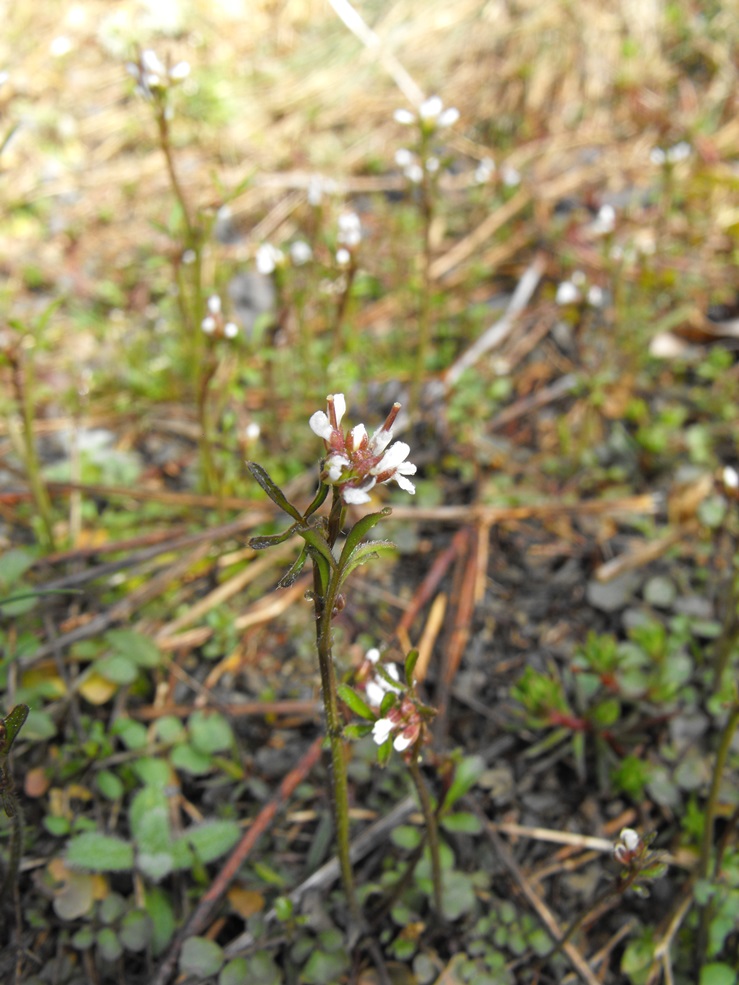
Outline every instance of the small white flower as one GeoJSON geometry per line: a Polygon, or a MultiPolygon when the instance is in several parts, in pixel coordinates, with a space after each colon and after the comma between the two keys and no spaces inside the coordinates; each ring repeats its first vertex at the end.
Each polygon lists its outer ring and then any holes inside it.
{"type": "Polygon", "coordinates": [[[383,745],[388,739],[394,728],[393,722],[387,718],[380,718],[374,724],[372,730],[372,737],[376,744],[383,745]]]}
{"type": "Polygon", "coordinates": [[[449,107],[442,111],[438,118],[437,123],[438,127],[446,127],[451,126],[458,121],[460,115],[458,109],[455,107],[449,107]]]}
{"type": "Polygon", "coordinates": [[[413,741],[411,737],[406,737],[402,732],[395,737],[393,744],[394,749],[398,752],[403,752],[410,746],[413,741]]]}
{"type": "Polygon", "coordinates": [[[68,36],[61,35],[54,38],[49,46],[50,54],[54,57],[62,57],[69,53],[72,50],[73,46],[72,42],[68,36]]]}
{"type": "Polygon", "coordinates": [[[427,158],[425,163],[426,171],[430,173],[434,173],[439,170],[440,164],[439,159],[433,156],[427,158]]]}
{"type": "Polygon", "coordinates": [[[346,247],[342,247],[337,250],[336,255],[336,261],[339,266],[348,266],[351,261],[351,253],[346,247]]]}
{"type": "Polygon", "coordinates": [[[412,152],[406,148],[399,148],[395,153],[394,158],[397,165],[402,168],[408,167],[414,160],[412,152]]]}
{"type": "Polygon", "coordinates": [[[282,252],[271,244],[267,243],[262,243],[256,251],[255,261],[258,272],[264,276],[271,275],[283,258],[282,252]]]}
{"type": "Polygon", "coordinates": [[[309,423],[311,430],[325,441],[328,454],[322,465],[322,478],[331,484],[340,487],[342,499],[348,504],[361,504],[369,501],[369,493],[377,483],[384,484],[394,479],[401,488],[410,493],[415,493],[415,486],[405,477],[416,473],[416,466],[406,460],[410,450],[405,442],[397,442],[387,447],[392,438],[392,426],[400,410],[400,403],[394,404],[383,425],[369,439],[365,427],[360,425],[344,434],[339,427],[346,405],[342,393],[327,397],[328,413],[319,410],[311,416],[309,423]]]}
{"type": "Polygon", "coordinates": [[[443,105],[441,98],[438,96],[432,96],[423,101],[418,109],[419,117],[424,120],[432,120],[438,118],[442,111],[443,105]]]}
{"type": "Polygon", "coordinates": [[[163,64],[155,52],[151,49],[144,49],[141,53],[141,66],[147,72],[162,76],[166,75],[166,70],[163,64]]]}
{"type": "Polygon", "coordinates": [[[372,664],[376,664],[379,660],[381,655],[379,648],[373,647],[367,651],[364,658],[372,664]]]}
{"type": "Polygon", "coordinates": [[[590,231],[596,235],[605,235],[613,231],[615,227],[616,212],[612,205],[604,204],[599,210],[594,221],[590,225],[590,231]]]}
{"type": "Polygon", "coordinates": [[[739,472],[734,468],[730,466],[726,466],[723,470],[722,475],[723,482],[727,489],[735,490],[739,489],[739,472]]]}
{"type": "Polygon", "coordinates": [[[255,442],[260,437],[261,429],[257,422],[251,421],[246,427],[244,431],[244,436],[247,442],[255,442]]]}
{"type": "Polygon", "coordinates": [[[669,149],[666,154],[667,161],[670,163],[677,163],[685,159],[690,156],[692,149],[690,145],[687,141],[681,141],[669,149]]]}
{"type": "Polygon", "coordinates": [[[412,125],[416,119],[415,115],[411,111],[402,108],[395,110],[394,115],[395,121],[402,125],[412,125]]]}
{"type": "Polygon", "coordinates": [[[189,63],[183,60],[174,65],[169,71],[169,79],[176,82],[183,80],[189,76],[190,72],[190,67],[189,63]]]}
{"type": "Polygon", "coordinates": [[[410,181],[414,184],[420,184],[423,180],[423,170],[420,164],[414,163],[405,169],[405,174],[409,181],[410,181]]]}
{"type": "MultiPolygon", "coordinates": [[[[387,693],[400,693],[401,688],[392,684],[378,673],[373,678],[367,682],[365,691],[369,704],[375,707],[379,707],[387,693]]],[[[391,679],[399,683],[399,673],[397,667],[393,662],[382,666],[384,670],[391,679]]]]}
{"type": "Polygon", "coordinates": [[[640,843],[640,838],[638,834],[634,829],[628,828],[623,828],[620,833],[619,838],[628,851],[632,851],[636,850],[640,843]]]}
{"type": "Polygon", "coordinates": [[[603,289],[598,285],[592,285],[588,288],[587,297],[587,301],[590,306],[596,308],[601,308],[604,303],[605,297],[603,289]]]}
{"type": "Polygon", "coordinates": [[[337,238],[339,243],[351,249],[360,244],[362,236],[360,217],[354,212],[345,212],[338,216],[338,234],[337,238]]]}
{"type": "Polygon", "coordinates": [[[501,171],[502,180],[505,186],[510,187],[515,187],[519,185],[521,181],[521,176],[519,171],[515,168],[509,165],[505,165],[501,171]]]}
{"type": "Polygon", "coordinates": [[[211,316],[206,316],[203,320],[201,324],[202,331],[207,334],[210,335],[215,332],[216,324],[215,318],[211,316]]]}
{"type": "Polygon", "coordinates": [[[555,302],[559,305],[566,305],[575,303],[580,300],[580,293],[576,286],[570,281],[564,281],[559,284],[555,296],[555,302]]]}
{"type": "Polygon", "coordinates": [[[661,148],[655,147],[651,149],[649,156],[651,164],[659,165],[664,165],[666,158],[665,151],[661,148]]]}
{"type": "Polygon", "coordinates": [[[237,325],[233,322],[230,321],[225,323],[223,330],[224,336],[229,339],[233,339],[237,337],[239,333],[239,329],[237,325]]]}
{"type": "Polygon", "coordinates": [[[212,315],[216,315],[220,313],[221,309],[221,298],[217,295],[213,295],[208,298],[207,305],[209,311],[212,315]]]}
{"type": "Polygon", "coordinates": [[[485,157],[480,161],[475,171],[474,176],[477,183],[482,184],[487,182],[492,176],[496,169],[495,162],[490,158],[485,157]]]}
{"type": "Polygon", "coordinates": [[[290,245],[290,257],[294,266],[301,266],[308,262],[312,259],[312,250],[309,244],[302,240],[297,240],[290,245]]]}

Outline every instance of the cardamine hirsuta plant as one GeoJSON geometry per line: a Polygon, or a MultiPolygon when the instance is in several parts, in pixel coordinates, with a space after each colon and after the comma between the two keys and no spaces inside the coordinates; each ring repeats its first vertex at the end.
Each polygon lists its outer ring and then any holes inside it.
{"type": "MultiPolygon", "coordinates": [[[[324,441],[325,454],[320,463],[318,494],[303,513],[293,505],[261,466],[253,462],[247,463],[250,472],[273,502],[294,521],[280,534],[253,538],[249,544],[258,550],[282,543],[297,534],[305,541],[299,557],[278,584],[283,588],[293,583],[309,559],[313,565],[313,587],[305,596],[314,604],[316,640],[327,736],[330,751],[332,807],[342,879],[351,913],[358,926],[361,922],[350,857],[348,785],[344,744],[348,737],[371,733],[380,748],[379,762],[385,762],[393,747],[402,754],[417,787],[421,776],[417,766],[421,747],[427,736],[426,723],[434,713],[416,698],[412,680],[414,654],[406,660],[406,683],[402,685],[384,670],[379,675],[388,684],[376,710],[357,691],[345,685],[338,687],[332,649],[332,621],[346,604],[344,591],[347,578],[357,567],[395,548],[389,541],[365,539],[374,526],[392,511],[388,508],[369,513],[345,530],[346,506],[366,504],[374,487],[394,480],[404,491],[414,494],[416,489],[408,477],[416,473],[416,466],[408,461],[409,445],[393,439],[393,427],[401,407],[395,402],[383,425],[370,436],[362,423],[345,431],[340,427],[347,405],[342,393],[327,396],[327,410],[314,413],[308,421],[313,432],[324,441]],[[366,722],[344,729],[339,700],[343,701],[366,722]],[[327,515],[317,513],[332,493],[327,515]]],[[[432,856],[437,856],[435,823],[425,791],[419,791],[427,823],[432,856]]]]}

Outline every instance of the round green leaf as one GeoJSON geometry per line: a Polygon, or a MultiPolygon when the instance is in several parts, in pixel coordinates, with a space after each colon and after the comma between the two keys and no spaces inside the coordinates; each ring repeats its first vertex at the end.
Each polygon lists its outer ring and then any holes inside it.
{"type": "Polygon", "coordinates": [[[98,951],[105,960],[112,962],[117,960],[123,952],[122,946],[113,928],[109,927],[105,927],[98,932],[96,936],[96,940],[98,951]]]}
{"type": "Polygon", "coordinates": [[[124,790],[124,785],[118,776],[110,770],[101,770],[96,777],[96,784],[101,794],[108,800],[115,801],[122,797],[124,790]]]}
{"type": "Polygon", "coordinates": [[[224,716],[217,712],[212,713],[197,711],[191,715],[188,721],[188,727],[192,744],[197,751],[205,755],[226,751],[232,747],[234,739],[230,724],[224,716]]]}
{"type": "MultiPolygon", "coordinates": [[[[243,985],[248,979],[248,969],[249,967],[245,958],[241,957],[229,961],[223,968],[220,973],[218,980],[218,985],[243,985]]],[[[266,982],[269,980],[260,978],[260,982],[266,982]]],[[[277,979],[278,983],[281,980],[277,979]]]]}
{"type": "Polygon", "coordinates": [[[126,950],[136,952],[144,951],[152,937],[152,921],[148,913],[138,909],[127,912],[122,921],[120,931],[120,940],[126,950]]]}
{"type": "Polygon", "coordinates": [[[112,654],[101,658],[93,663],[93,669],[113,683],[123,685],[132,683],[138,675],[138,669],[136,664],[126,656],[119,654],[112,654]]]}
{"type": "Polygon", "coordinates": [[[176,923],[174,912],[168,894],[162,889],[156,887],[146,892],[145,908],[152,922],[152,950],[155,956],[161,954],[168,946],[174,934],[176,923]]]}
{"type": "Polygon", "coordinates": [[[167,744],[172,744],[184,738],[185,733],[185,729],[180,719],[172,715],[168,715],[161,718],[155,722],[153,730],[155,735],[163,742],[167,744]]]}
{"type": "Polygon", "coordinates": [[[737,974],[731,967],[722,962],[713,962],[702,966],[700,973],[699,985],[736,985],[737,979],[737,974]]]}
{"type": "Polygon", "coordinates": [[[133,764],[133,769],[135,773],[142,782],[148,786],[161,790],[170,783],[172,776],[170,769],[166,761],[152,757],[142,757],[133,764]]]}
{"type": "Polygon", "coordinates": [[[126,629],[110,630],[106,635],[105,639],[117,653],[126,657],[139,667],[152,668],[158,666],[161,661],[161,655],[157,646],[150,638],[134,630],[126,629]]]}
{"type": "Polygon", "coordinates": [[[188,744],[184,744],[175,747],[172,752],[171,757],[172,764],[175,768],[194,775],[203,775],[211,771],[212,765],[210,758],[198,751],[188,744]]]}
{"type": "Polygon", "coordinates": [[[85,832],[70,840],[67,845],[66,860],[69,867],[85,869],[95,872],[127,871],[133,868],[134,852],[132,844],[121,839],[96,832],[85,832]]]}
{"type": "Polygon", "coordinates": [[[124,899],[119,893],[111,892],[104,898],[100,904],[99,913],[102,923],[108,925],[112,924],[119,919],[127,907],[124,899]]]}
{"type": "Polygon", "coordinates": [[[456,812],[442,817],[441,824],[444,829],[450,832],[470,834],[478,834],[481,829],[481,822],[477,816],[468,812],[456,812]]]}
{"type": "Polygon", "coordinates": [[[223,950],[216,942],[200,937],[189,937],[184,943],[180,954],[179,963],[180,970],[184,973],[196,975],[202,978],[218,973],[224,963],[223,950]]]}
{"type": "Polygon", "coordinates": [[[188,829],[185,836],[193,848],[201,862],[208,863],[222,856],[234,846],[239,839],[241,832],[239,825],[235,821],[225,820],[215,820],[202,823],[188,829]]]}

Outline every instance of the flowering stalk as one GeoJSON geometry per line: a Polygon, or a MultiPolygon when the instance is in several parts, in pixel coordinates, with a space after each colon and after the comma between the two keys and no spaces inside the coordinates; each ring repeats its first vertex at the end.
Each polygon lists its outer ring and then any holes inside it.
{"type": "MultiPolygon", "coordinates": [[[[33,419],[33,369],[32,358],[24,358],[24,349],[23,340],[21,336],[0,346],[0,356],[4,357],[10,368],[11,379],[16,405],[21,417],[23,432],[22,439],[17,434],[13,417],[9,421],[9,431],[11,440],[18,439],[19,449],[25,467],[28,480],[41,523],[40,539],[46,549],[52,551],[55,547],[52,504],[48,489],[44,480],[34,438],[33,419]]],[[[18,331],[22,331],[20,324],[12,323],[18,331]]]]}
{"type": "Polygon", "coordinates": [[[459,118],[459,111],[453,107],[444,108],[442,100],[436,95],[421,102],[416,114],[403,108],[393,114],[397,123],[417,127],[417,155],[402,147],[397,153],[396,160],[401,166],[407,178],[419,187],[419,208],[421,219],[421,236],[422,240],[418,318],[418,335],[411,391],[411,413],[419,407],[423,380],[425,376],[430,337],[430,317],[432,282],[431,272],[432,256],[432,232],[440,161],[433,153],[433,141],[437,131],[454,124],[459,118]]]}
{"type": "Polygon", "coordinates": [[[330,750],[332,806],[342,880],[352,916],[357,924],[361,919],[354,883],[350,854],[349,807],[344,735],[333,655],[333,620],[346,604],[342,589],[349,574],[357,567],[393,548],[389,542],[362,540],[372,528],[391,511],[387,508],[364,516],[348,531],[338,559],[333,551],[344,526],[347,505],[367,503],[370,499],[369,493],[376,485],[394,480],[406,491],[413,493],[416,489],[406,477],[416,472],[416,466],[406,461],[409,447],[401,442],[392,443],[392,427],[401,405],[395,404],[383,426],[370,437],[362,424],[344,432],[340,426],[346,405],[343,393],[327,397],[327,412],[318,411],[310,418],[310,427],[324,442],[327,454],[321,463],[319,489],[313,501],[303,513],[289,501],[261,466],[252,462],[246,463],[252,475],[274,503],[295,522],[279,535],[252,538],[250,545],[256,550],[282,543],[295,534],[304,539],[304,547],[295,563],[279,583],[283,588],[295,581],[309,557],[313,564],[313,587],[308,597],[314,606],[317,650],[327,736],[330,750]],[[328,517],[318,517],[317,512],[327,499],[330,489],[332,496],[328,517]]]}
{"type": "MultiPolygon", "coordinates": [[[[421,702],[416,693],[414,671],[419,651],[412,651],[405,660],[405,683],[401,685],[395,664],[378,665],[379,652],[371,649],[357,675],[356,683],[363,688],[366,701],[355,691],[344,684],[340,689],[340,696],[353,711],[372,725],[349,726],[353,735],[360,736],[370,732],[379,747],[378,760],[382,765],[386,763],[393,749],[401,755],[407,766],[416,790],[425,822],[425,832],[431,859],[434,907],[438,915],[442,914],[442,880],[437,816],[425,781],[419,766],[421,751],[428,738],[428,723],[436,711],[421,702]]],[[[408,873],[400,881],[396,890],[403,886],[418,861],[418,855],[411,863],[408,873]]]]}
{"type": "Polygon", "coordinates": [[[361,223],[358,215],[353,212],[344,212],[339,216],[338,225],[336,261],[343,272],[343,278],[334,316],[333,333],[333,354],[336,359],[342,352],[343,326],[349,307],[352,291],[358,268],[357,253],[362,237],[361,223]]]}
{"type": "Polygon", "coordinates": [[[206,310],[203,276],[202,251],[206,230],[200,214],[195,219],[176,170],[170,127],[172,111],[170,100],[170,91],[190,74],[188,62],[181,61],[172,66],[163,63],[151,48],[139,52],[137,60],[128,64],[128,71],[136,81],[136,91],[151,106],[157,130],[158,142],[164,157],[170,185],[181,214],[183,230],[181,247],[175,266],[175,277],[177,284],[177,301],[189,344],[190,378],[193,384],[198,426],[198,442],[202,487],[207,494],[220,490],[220,478],[215,464],[209,426],[209,390],[217,365],[212,347],[205,340],[205,322],[214,313],[206,310]]]}

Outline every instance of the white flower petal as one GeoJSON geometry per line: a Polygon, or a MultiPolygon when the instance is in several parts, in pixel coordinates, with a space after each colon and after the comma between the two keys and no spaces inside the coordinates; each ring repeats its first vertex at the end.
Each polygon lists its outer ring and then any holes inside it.
{"type": "Polygon", "coordinates": [[[331,483],[337,483],[343,472],[350,467],[351,463],[348,457],[337,452],[328,456],[324,464],[325,470],[331,483]]]}
{"type": "Polygon", "coordinates": [[[208,298],[207,305],[208,309],[211,314],[218,314],[221,310],[221,298],[217,295],[213,295],[208,298]]]}
{"type": "Polygon", "coordinates": [[[141,54],[141,66],[148,72],[160,75],[166,74],[165,67],[155,52],[151,49],[144,49],[141,54]]]}
{"type": "Polygon", "coordinates": [[[381,685],[379,680],[373,680],[366,683],[365,695],[369,704],[373,707],[380,707],[384,698],[386,691],[381,685]]]}
{"type": "Polygon", "coordinates": [[[358,487],[342,486],[341,491],[342,498],[347,505],[360,505],[371,501],[367,491],[375,485],[374,479],[371,485],[365,483],[363,487],[358,487]]]}
{"type": "Polygon", "coordinates": [[[403,733],[399,733],[394,740],[393,745],[397,752],[402,752],[406,750],[411,744],[411,739],[406,737],[403,733]]]}
{"type": "Polygon", "coordinates": [[[366,652],[365,657],[370,663],[375,664],[379,661],[380,657],[380,651],[377,647],[372,647],[366,652]]]}
{"type": "Polygon", "coordinates": [[[381,745],[387,740],[393,729],[393,723],[387,718],[377,719],[372,730],[372,737],[376,744],[381,745]]]}
{"type": "Polygon", "coordinates": [[[343,393],[338,393],[333,395],[333,401],[336,417],[337,425],[339,425],[346,411],[346,401],[343,393]]]}
{"type": "Polygon", "coordinates": [[[438,126],[443,127],[451,126],[458,121],[460,115],[458,110],[454,107],[449,107],[439,114],[438,126]]]}
{"type": "Polygon", "coordinates": [[[312,431],[318,436],[327,441],[330,440],[333,433],[333,428],[325,412],[318,411],[313,414],[309,420],[309,425],[312,431]]]}
{"type": "Polygon", "coordinates": [[[558,305],[565,305],[575,303],[580,300],[580,293],[575,285],[570,281],[564,281],[559,284],[556,292],[555,301],[558,305]]]}
{"type": "Polygon", "coordinates": [[[395,121],[403,125],[412,125],[416,119],[415,115],[409,110],[401,108],[394,111],[394,117],[395,121]]]}
{"type": "Polygon", "coordinates": [[[180,81],[186,78],[190,72],[190,66],[188,62],[184,61],[180,61],[172,67],[169,73],[170,79],[174,81],[180,81]]]}
{"type": "Polygon", "coordinates": [[[367,432],[365,426],[362,424],[357,424],[351,431],[351,438],[354,449],[357,449],[367,437],[367,432]]]}
{"type": "Polygon", "coordinates": [[[406,459],[410,451],[409,445],[404,442],[398,441],[389,447],[378,464],[371,470],[375,474],[379,474],[393,469],[397,469],[406,459]]]}
{"type": "Polygon", "coordinates": [[[399,473],[396,473],[393,478],[397,483],[401,489],[410,494],[415,494],[415,485],[399,473]]]}
{"type": "Polygon", "coordinates": [[[443,107],[443,102],[439,96],[432,96],[422,102],[419,108],[419,115],[421,119],[426,120],[436,119],[442,111],[443,107]]]}
{"type": "Polygon", "coordinates": [[[370,441],[370,446],[375,455],[383,452],[392,439],[393,434],[392,429],[385,430],[383,427],[374,432],[370,441]]]}
{"type": "Polygon", "coordinates": [[[640,843],[640,838],[638,834],[634,829],[628,828],[624,828],[620,833],[619,838],[628,851],[633,851],[637,849],[640,843]]]}

